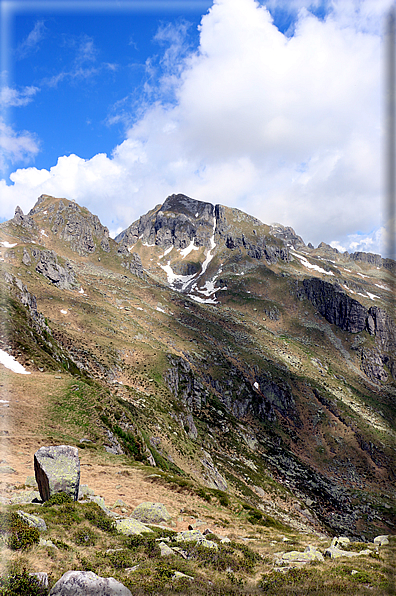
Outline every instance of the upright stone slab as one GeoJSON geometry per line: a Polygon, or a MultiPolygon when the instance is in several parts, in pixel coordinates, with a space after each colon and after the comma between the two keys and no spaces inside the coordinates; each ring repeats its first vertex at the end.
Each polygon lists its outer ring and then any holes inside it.
{"type": "Polygon", "coordinates": [[[35,475],[42,501],[46,501],[53,495],[60,492],[64,492],[68,494],[77,502],[78,497],[80,477],[80,464],[77,447],[61,445],[59,446],[50,446],[41,448],[34,454],[34,465],[35,475]]]}

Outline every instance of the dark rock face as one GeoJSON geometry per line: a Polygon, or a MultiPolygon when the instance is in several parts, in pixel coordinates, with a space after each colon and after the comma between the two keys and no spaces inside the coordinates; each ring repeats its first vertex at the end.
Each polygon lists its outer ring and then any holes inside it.
{"type": "MultiPolygon", "coordinates": [[[[52,224],[51,231],[60,238],[70,243],[71,249],[82,256],[94,253],[99,246],[106,252],[110,252],[109,233],[107,227],[103,226],[97,216],[92,214],[84,208],[80,208],[76,203],[72,202],[65,205],[61,199],[56,207],[53,203],[48,206],[49,220],[52,224]]],[[[44,211],[43,201],[47,198],[47,195],[42,195],[34,207],[30,212],[30,216],[44,211]]]]}
{"type": "Polygon", "coordinates": [[[201,202],[179,194],[168,197],[162,206],[149,212],[116,237],[115,241],[129,246],[134,245],[140,238],[144,244],[155,245],[166,248],[172,245],[179,249],[185,249],[193,239],[195,246],[205,246],[210,248],[210,239],[213,234],[214,218],[214,208],[212,204],[201,202]]]}
{"type": "MultiPolygon", "coordinates": [[[[141,279],[145,279],[145,274],[140,257],[138,253],[132,253],[131,258],[127,260],[122,262],[121,265],[131,272],[134,276],[135,275],[141,279]]],[[[126,254],[130,254],[129,253],[126,249],[126,254]]]]}
{"type": "Polygon", "coordinates": [[[292,247],[296,249],[300,248],[305,247],[305,243],[301,237],[297,235],[293,228],[289,227],[282,226],[281,224],[274,224],[270,230],[270,234],[275,237],[283,240],[287,244],[291,245],[292,247]]]}
{"type": "Polygon", "coordinates": [[[303,281],[297,290],[297,295],[301,298],[307,298],[329,322],[336,325],[342,329],[354,334],[366,331],[375,336],[375,347],[371,349],[361,347],[362,370],[374,382],[387,381],[388,375],[384,368],[385,364],[390,371],[393,378],[396,379],[396,325],[387,312],[378,307],[371,307],[367,309],[357,301],[347,295],[338,285],[323,281],[317,278],[311,278],[303,281]]]}
{"type": "Polygon", "coordinates": [[[381,255],[372,253],[358,252],[356,252],[349,255],[349,259],[359,262],[368,263],[372,265],[374,265],[378,267],[382,267],[382,263],[383,259],[382,259],[381,255]]]}
{"type": "MultiPolygon", "coordinates": [[[[195,200],[181,194],[168,197],[162,206],[158,206],[149,212],[116,237],[116,242],[120,243],[119,252],[126,252],[122,247],[134,246],[139,239],[145,244],[159,246],[165,248],[172,246],[178,249],[184,249],[193,241],[195,246],[211,248],[211,239],[215,233],[215,243],[221,243],[231,250],[244,248],[251,259],[264,259],[271,264],[276,263],[278,259],[290,261],[289,250],[285,242],[293,238],[296,246],[304,245],[303,241],[294,232],[291,228],[284,228],[285,232],[278,237],[273,233],[273,237],[264,235],[262,222],[236,209],[228,210],[237,224],[230,222],[227,218],[227,212],[226,207],[195,200]],[[239,227],[239,223],[247,223],[258,228],[254,230],[254,239],[246,237],[239,227]]],[[[178,273],[185,275],[191,274],[184,271],[178,273]]]]}
{"type": "Polygon", "coordinates": [[[22,210],[18,205],[15,210],[15,214],[13,220],[12,220],[15,224],[20,225],[25,228],[32,231],[36,229],[37,229],[37,227],[33,219],[30,215],[31,214],[25,215],[24,214],[22,210]]]}
{"type": "Polygon", "coordinates": [[[50,592],[50,596],[132,596],[130,590],[113,578],[102,578],[90,571],[67,571],[56,583],[50,592]]]}
{"type": "Polygon", "coordinates": [[[49,250],[39,251],[39,260],[36,266],[36,271],[46,277],[53,284],[62,289],[74,289],[76,285],[75,276],[74,272],[69,262],[67,260],[64,267],[58,263],[56,254],[52,251],[49,250]]]}
{"type": "Polygon", "coordinates": [[[203,371],[194,371],[189,362],[181,358],[168,356],[172,366],[167,372],[164,379],[167,385],[172,392],[189,410],[195,412],[198,416],[200,411],[210,399],[210,387],[215,391],[218,399],[236,418],[241,419],[252,416],[264,421],[272,422],[276,420],[276,411],[295,418],[295,403],[290,385],[283,379],[274,379],[269,372],[262,371],[257,374],[254,385],[233,365],[229,363],[223,363],[228,370],[224,379],[215,379],[203,371]]]}
{"type": "Polygon", "coordinates": [[[80,476],[80,464],[77,447],[61,445],[59,446],[50,446],[40,448],[34,455],[34,465],[35,475],[41,497],[43,501],[47,500],[53,495],[60,492],[64,492],[72,496],[75,501],[78,499],[80,476]]]}
{"type": "Polygon", "coordinates": [[[340,286],[325,282],[317,278],[310,278],[303,281],[302,286],[299,290],[300,297],[306,297],[330,323],[334,324],[346,331],[353,333],[358,333],[362,331],[366,328],[367,309],[357,301],[351,298],[344,292],[340,286]]]}

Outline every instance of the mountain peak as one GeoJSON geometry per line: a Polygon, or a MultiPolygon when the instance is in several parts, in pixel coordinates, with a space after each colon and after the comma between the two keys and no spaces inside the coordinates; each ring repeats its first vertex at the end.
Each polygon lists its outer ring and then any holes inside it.
{"type": "Polygon", "coordinates": [[[206,215],[213,216],[214,206],[210,203],[197,200],[189,197],[183,194],[173,194],[168,196],[160,209],[161,212],[165,212],[169,211],[174,213],[187,215],[188,217],[199,218],[206,215]]]}

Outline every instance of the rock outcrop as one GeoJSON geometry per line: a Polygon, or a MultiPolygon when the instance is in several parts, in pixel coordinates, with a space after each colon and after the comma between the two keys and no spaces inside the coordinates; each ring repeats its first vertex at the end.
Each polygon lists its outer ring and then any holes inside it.
{"type": "Polygon", "coordinates": [[[39,253],[38,258],[39,259],[36,266],[36,271],[45,277],[58,288],[63,289],[71,290],[76,288],[75,274],[69,261],[66,260],[63,267],[59,262],[56,253],[50,250],[44,250],[42,251],[36,251],[39,253]]]}
{"type": "Polygon", "coordinates": [[[50,596],[132,596],[130,590],[113,578],[103,578],[90,571],[67,571],[56,583],[50,592],[50,596]]]}
{"type": "Polygon", "coordinates": [[[46,195],[41,195],[35,205],[29,213],[29,216],[33,222],[32,215],[38,215],[45,216],[51,226],[51,231],[59,238],[69,243],[72,250],[83,256],[94,253],[100,248],[106,252],[110,252],[109,232],[108,228],[102,225],[98,217],[92,214],[85,208],[72,201],[66,204],[61,200],[56,203],[53,202],[48,205],[47,199],[54,199],[46,195]]]}
{"type": "Polygon", "coordinates": [[[157,524],[170,521],[171,516],[168,512],[165,507],[162,503],[142,502],[135,508],[131,515],[131,517],[143,523],[157,524]]]}
{"type": "Polygon", "coordinates": [[[35,475],[42,501],[46,501],[53,495],[60,492],[64,492],[72,496],[75,501],[78,499],[80,476],[80,464],[77,447],[61,445],[55,446],[41,447],[34,455],[34,465],[35,475]]]}
{"type": "MultiPolygon", "coordinates": [[[[231,250],[243,248],[251,259],[264,259],[272,265],[279,259],[286,261],[290,260],[288,246],[304,246],[302,239],[290,228],[277,227],[272,233],[268,235],[268,227],[254,217],[248,215],[237,209],[229,209],[221,205],[215,205],[193,199],[181,194],[169,196],[163,204],[150,211],[118,235],[115,239],[120,245],[119,251],[125,254],[127,249],[132,247],[140,240],[147,246],[158,246],[166,249],[173,246],[177,249],[185,249],[192,241],[195,247],[212,248],[212,239],[231,250]],[[247,236],[244,232],[247,223],[254,226],[253,237],[247,236]]],[[[191,275],[197,271],[182,269],[174,272],[181,275],[191,275]]]]}

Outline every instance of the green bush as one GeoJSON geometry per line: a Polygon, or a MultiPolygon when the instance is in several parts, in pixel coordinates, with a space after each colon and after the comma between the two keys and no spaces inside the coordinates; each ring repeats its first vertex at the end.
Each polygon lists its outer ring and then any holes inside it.
{"type": "Polygon", "coordinates": [[[96,503],[93,503],[89,505],[89,508],[85,512],[85,518],[98,528],[106,532],[115,534],[116,530],[116,526],[114,520],[108,517],[100,508],[96,503]]]}
{"type": "Polygon", "coordinates": [[[127,551],[118,551],[113,553],[109,553],[107,556],[110,561],[112,566],[116,569],[124,569],[133,566],[133,562],[131,557],[131,553],[127,551]]]}
{"type": "Polygon", "coordinates": [[[140,554],[146,556],[144,557],[152,558],[160,556],[160,548],[154,537],[148,536],[133,535],[133,536],[128,537],[125,543],[126,547],[131,550],[136,554],[140,553],[140,554]]]}
{"type": "Polygon", "coordinates": [[[18,514],[14,512],[10,513],[6,512],[0,514],[0,532],[5,538],[5,542],[8,547],[13,550],[24,550],[39,542],[40,539],[39,530],[30,526],[20,518],[18,514]]]}
{"type": "Polygon", "coordinates": [[[50,507],[54,505],[61,505],[66,503],[70,503],[74,502],[74,500],[72,496],[64,492],[58,492],[60,493],[56,493],[49,498],[43,505],[45,507],[50,507]]]}
{"type": "Polygon", "coordinates": [[[268,592],[272,591],[275,595],[278,589],[285,586],[298,586],[298,584],[305,582],[311,575],[308,570],[304,569],[292,568],[286,573],[278,572],[274,572],[269,575],[263,576],[259,584],[259,586],[263,592],[268,592]]]}
{"type": "Polygon", "coordinates": [[[6,577],[0,578],[0,596],[46,596],[49,591],[40,584],[36,577],[30,575],[25,568],[21,571],[12,573],[6,577]]]}

